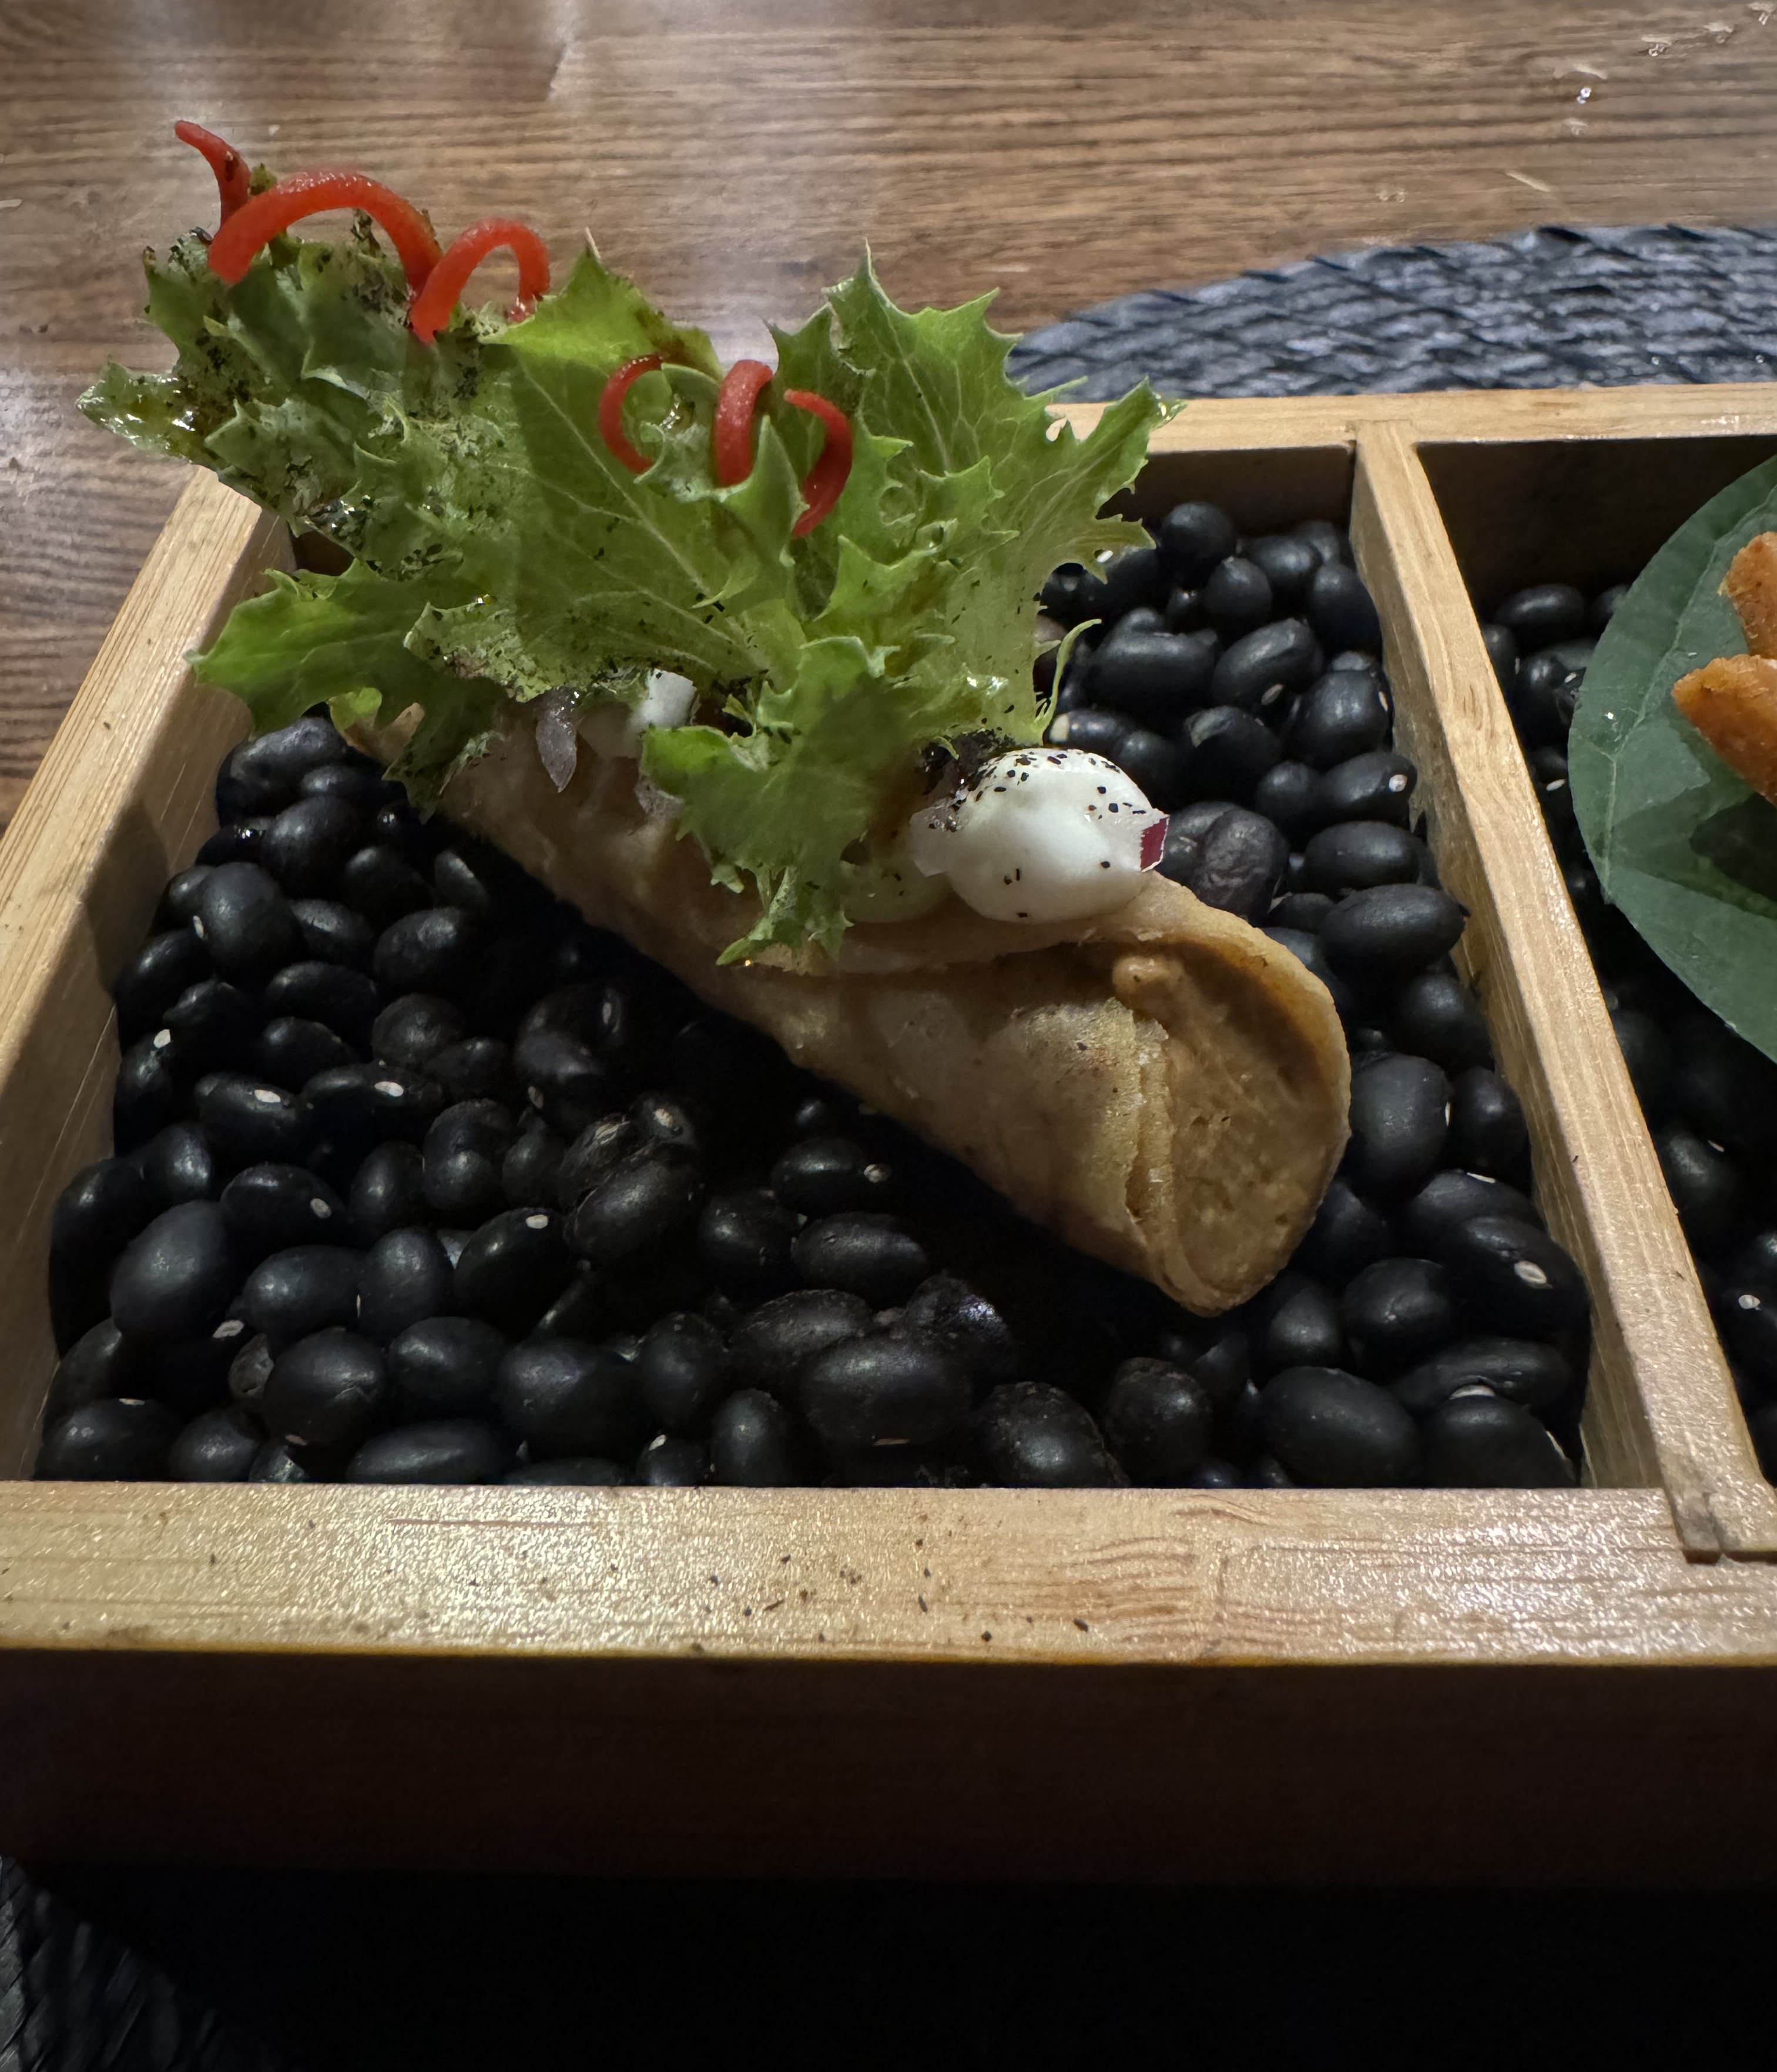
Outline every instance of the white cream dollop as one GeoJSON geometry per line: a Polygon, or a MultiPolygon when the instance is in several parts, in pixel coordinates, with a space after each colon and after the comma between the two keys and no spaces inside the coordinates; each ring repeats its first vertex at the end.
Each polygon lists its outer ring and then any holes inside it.
{"type": "Polygon", "coordinates": [[[656,726],[676,727],[686,722],[697,695],[691,680],[673,672],[655,668],[648,673],[642,700],[633,708],[613,702],[602,705],[579,717],[578,733],[595,752],[607,757],[638,758],[645,732],[656,726]]]}
{"type": "Polygon", "coordinates": [[[989,919],[1048,923],[1081,919],[1121,905],[1135,894],[1144,872],[1158,863],[1167,820],[1119,767],[1090,751],[1040,746],[1007,752],[941,804],[917,811],[907,824],[908,850],[916,867],[928,876],[945,875],[958,896],[973,910],[989,919]]]}

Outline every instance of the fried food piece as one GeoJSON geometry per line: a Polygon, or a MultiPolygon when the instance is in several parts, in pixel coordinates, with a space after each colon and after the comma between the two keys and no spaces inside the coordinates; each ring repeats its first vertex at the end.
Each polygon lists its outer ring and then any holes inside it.
{"type": "Polygon", "coordinates": [[[813,946],[723,966],[718,955],[751,924],[753,902],[712,884],[700,849],[637,802],[633,762],[587,756],[558,794],[541,768],[529,727],[521,726],[451,785],[446,807],[584,911],[674,972],[705,1001],[764,1030],[797,1063],[833,1079],[961,1159],[1021,1210],[1084,1252],[1148,1278],[1192,1311],[1211,1315],[1245,1300],[1275,1276],[1306,1234],[1347,1137],[1349,1058],[1330,995],[1294,957],[1256,930],[1155,875],[1125,906],[1084,921],[1046,925],[989,921],[952,900],[926,919],[854,927],[833,959],[813,946]]]}
{"type": "Polygon", "coordinates": [[[1721,586],[1739,615],[1750,655],[1777,659],[1777,532],[1767,532],[1757,536],[1736,554],[1721,586]]]}
{"type": "Polygon", "coordinates": [[[1735,774],[1767,799],[1777,804],[1777,660],[1757,653],[1717,658],[1678,680],[1672,694],[1680,710],[1735,774]]]}

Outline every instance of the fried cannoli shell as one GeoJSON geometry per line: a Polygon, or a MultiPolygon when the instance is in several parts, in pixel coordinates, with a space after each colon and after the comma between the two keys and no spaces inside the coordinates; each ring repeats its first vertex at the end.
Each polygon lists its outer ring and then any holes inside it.
{"type": "Polygon", "coordinates": [[[832,960],[816,947],[723,966],[718,955],[753,923],[754,902],[712,884],[701,850],[638,804],[634,763],[584,755],[566,790],[556,791],[540,764],[529,730],[521,728],[454,782],[446,806],[586,914],[674,972],[706,1001],[765,1030],[794,1059],[961,1159],[1022,1211],[1084,1252],[1149,1279],[1191,1310],[1211,1315],[1247,1299],[1276,1274],[1306,1232],[1346,1141],[1350,1066],[1330,995],[1289,952],[1158,875],[1126,906],[1090,921],[1048,927],[988,921],[952,900],[926,919],[853,927],[832,960]]]}

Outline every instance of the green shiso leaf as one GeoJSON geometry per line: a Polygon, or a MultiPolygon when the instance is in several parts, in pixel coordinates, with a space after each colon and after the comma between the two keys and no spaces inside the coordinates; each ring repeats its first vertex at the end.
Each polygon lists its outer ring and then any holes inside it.
{"type": "Polygon", "coordinates": [[[1777,1059],[1777,811],[1725,765],[1676,709],[1671,693],[1676,680],[1717,656],[1745,652],[1739,619],[1720,587],[1734,555],[1755,535],[1777,527],[1777,461],[1754,470],[1716,496],[1667,541],[1617,608],[1587,669],[1569,748],[1570,785],[1582,832],[1606,894],[1695,995],[1749,1042],[1777,1059]]]}
{"type": "Polygon", "coordinates": [[[426,797],[542,694],[636,704],[655,668],[687,676],[700,695],[690,724],[650,733],[643,764],[705,851],[717,882],[757,892],[762,919],[733,952],[837,938],[852,919],[915,911],[932,893],[900,861],[895,835],[917,800],[928,747],[983,732],[1022,745],[1041,734],[1031,677],[1036,591],[1052,566],[1146,537],[1100,508],[1135,476],[1162,408],[1145,385],[1111,407],[1084,440],[1006,378],[1008,339],[987,326],[985,303],[909,314],[889,302],[867,261],[800,329],[776,334],[779,358],[749,476],[731,488],[713,480],[710,433],[721,368],[703,334],[674,326],[590,253],[525,322],[464,315],[426,347],[405,330],[405,280],[364,224],[341,245],[278,238],[232,289],[217,280],[195,234],[148,262],[150,316],[179,348],[171,373],[142,376],[111,366],[82,401],[88,415],[144,447],[193,460],[352,558],[344,576],[286,579],[238,610],[199,666],[206,680],[238,691],[263,729],[327,699],[342,715],[421,711],[401,772],[426,797]],[[819,423],[784,400],[796,388],[820,392],[852,418],[854,466],[833,514],[798,538],[799,483],[821,446],[819,423]],[[607,449],[596,425],[600,394],[619,365],[652,352],[672,363],[634,383],[625,418],[649,469],[632,475],[607,449]]]}

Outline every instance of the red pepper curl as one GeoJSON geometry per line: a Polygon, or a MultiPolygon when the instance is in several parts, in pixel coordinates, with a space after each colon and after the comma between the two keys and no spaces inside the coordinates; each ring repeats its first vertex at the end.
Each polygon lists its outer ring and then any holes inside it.
{"type": "Polygon", "coordinates": [[[217,180],[220,207],[220,222],[225,224],[249,198],[249,170],[242,154],[218,134],[190,120],[180,120],[173,126],[176,138],[197,150],[205,158],[217,180]]]}
{"type": "Polygon", "coordinates": [[[821,421],[826,432],[822,450],[800,488],[806,508],[792,528],[793,536],[804,536],[820,524],[835,507],[849,478],[854,459],[853,429],[849,417],[827,398],[815,392],[786,390],[784,400],[791,405],[813,414],[821,421]]]}
{"type": "Polygon", "coordinates": [[[608,449],[623,466],[636,474],[644,473],[652,463],[627,438],[623,422],[623,407],[631,386],[644,373],[659,369],[662,364],[662,356],[653,354],[637,357],[623,364],[609,377],[602,391],[597,413],[599,431],[608,449]]]}
{"type": "Polygon", "coordinates": [[[307,216],[338,208],[357,209],[370,216],[391,239],[412,291],[420,291],[442,255],[434,232],[421,212],[390,188],[357,171],[320,170],[294,174],[249,199],[225,220],[210,243],[209,266],[230,286],[240,282],[256,254],[274,238],[307,216]]]}
{"type": "Polygon", "coordinates": [[[733,364],[722,381],[714,411],[712,434],[712,458],[716,482],[722,487],[734,487],[750,475],[754,463],[752,428],[760,396],[772,378],[773,370],[763,362],[745,358],[733,364]]]}
{"type": "Polygon", "coordinates": [[[409,327],[418,339],[429,344],[448,319],[467,283],[483,259],[498,249],[509,249],[518,260],[519,296],[507,314],[514,323],[528,314],[549,288],[550,273],[547,249],[535,231],[513,219],[489,218],[464,229],[442,255],[414,298],[409,314],[409,327]]]}

